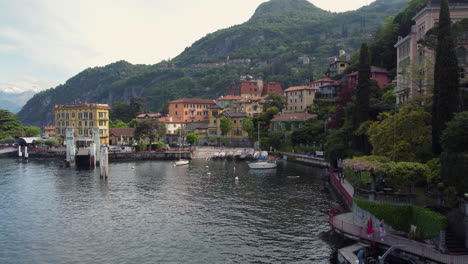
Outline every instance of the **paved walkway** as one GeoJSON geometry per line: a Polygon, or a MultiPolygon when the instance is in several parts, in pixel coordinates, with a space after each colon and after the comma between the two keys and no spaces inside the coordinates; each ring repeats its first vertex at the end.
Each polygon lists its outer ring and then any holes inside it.
{"type": "MultiPolygon", "coordinates": [[[[388,246],[392,246],[397,245],[402,246],[400,250],[442,263],[459,264],[464,264],[468,263],[468,256],[444,254],[436,250],[434,246],[387,233],[382,239],[377,229],[370,237],[367,236],[365,227],[354,223],[353,212],[345,213],[334,216],[332,213],[330,216],[330,222],[334,228],[346,234],[361,240],[373,242],[372,241],[388,246]]],[[[339,182],[338,176],[331,172],[329,174],[333,181],[348,192],[352,196],[354,193],[354,188],[345,178],[344,182],[339,182]]]]}

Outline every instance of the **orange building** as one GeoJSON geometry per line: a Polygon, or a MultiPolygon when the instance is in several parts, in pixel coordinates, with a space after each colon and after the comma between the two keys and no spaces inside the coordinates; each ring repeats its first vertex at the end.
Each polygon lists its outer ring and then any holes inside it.
{"type": "Polygon", "coordinates": [[[283,92],[282,87],[281,89],[281,84],[276,82],[268,82],[263,84],[262,95],[262,96],[266,96],[271,93],[274,92],[279,93],[277,94],[282,94],[283,92]]]}
{"type": "Polygon", "coordinates": [[[238,82],[231,84],[229,89],[228,91],[228,95],[233,95],[240,96],[244,98],[248,98],[257,97],[261,96],[262,92],[263,82],[260,80],[257,80],[253,81],[244,81],[238,82]]]}
{"type": "Polygon", "coordinates": [[[212,106],[216,104],[214,100],[208,99],[187,98],[183,98],[174,101],[168,102],[169,114],[170,117],[180,120],[185,123],[190,122],[208,122],[209,118],[208,109],[212,106]]]}

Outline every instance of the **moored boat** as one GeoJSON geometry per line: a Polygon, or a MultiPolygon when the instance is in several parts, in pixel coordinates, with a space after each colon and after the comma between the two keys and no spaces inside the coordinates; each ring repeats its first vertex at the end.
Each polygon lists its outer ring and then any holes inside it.
{"type": "Polygon", "coordinates": [[[264,161],[258,161],[260,162],[256,162],[248,163],[249,168],[252,169],[269,169],[276,168],[278,164],[264,161]]]}
{"type": "Polygon", "coordinates": [[[175,162],[175,166],[180,166],[189,164],[189,160],[186,160],[183,159],[179,160],[175,162]]]}

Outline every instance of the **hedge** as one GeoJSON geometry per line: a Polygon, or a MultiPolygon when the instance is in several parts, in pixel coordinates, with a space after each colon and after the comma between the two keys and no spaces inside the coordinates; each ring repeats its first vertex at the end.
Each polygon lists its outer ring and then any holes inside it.
{"type": "Polygon", "coordinates": [[[399,206],[390,204],[378,203],[356,199],[353,201],[361,208],[369,212],[378,218],[382,219],[394,229],[408,233],[410,232],[411,225],[415,225],[417,227],[415,237],[422,239],[429,239],[437,236],[440,230],[443,230],[447,224],[447,220],[445,216],[422,207],[410,205],[399,206]]]}

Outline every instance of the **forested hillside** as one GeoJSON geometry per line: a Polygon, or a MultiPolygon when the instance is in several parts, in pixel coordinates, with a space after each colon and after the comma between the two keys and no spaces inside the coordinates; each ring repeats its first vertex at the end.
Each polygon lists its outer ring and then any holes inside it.
{"type": "Polygon", "coordinates": [[[112,104],[118,101],[129,102],[132,97],[144,97],[150,110],[155,111],[165,111],[167,101],[182,97],[195,97],[212,98],[223,94],[230,83],[236,81],[240,75],[248,74],[266,81],[276,81],[281,83],[283,88],[294,85],[300,85],[323,74],[326,64],[324,58],[338,54],[339,49],[354,51],[364,41],[371,40],[386,17],[394,15],[407,6],[408,0],[377,0],[370,5],[357,10],[343,13],[332,13],[319,9],[306,0],[272,0],[260,5],[250,20],[243,24],[209,34],[195,43],[171,61],[162,62],[155,65],[133,65],[124,61],[113,63],[103,67],[88,68],[70,79],[64,84],[37,94],[19,112],[18,117],[24,124],[42,126],[53,123],[53,105],[68,103],[76,100],[112,104]],[[247,58],[251,60],[250,64],[195,68],[193,64],[226,61],[227,55],[231,59],[247,58]],[[303,54],[312,58],[311,65],[304,65],[296,60],[303,54]]]}

